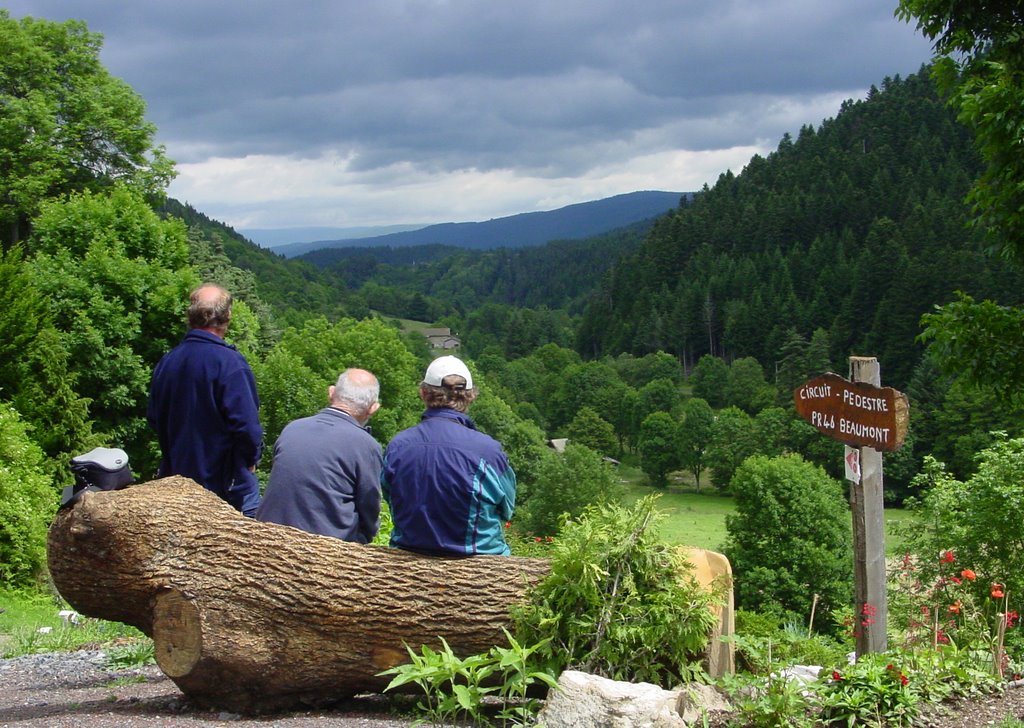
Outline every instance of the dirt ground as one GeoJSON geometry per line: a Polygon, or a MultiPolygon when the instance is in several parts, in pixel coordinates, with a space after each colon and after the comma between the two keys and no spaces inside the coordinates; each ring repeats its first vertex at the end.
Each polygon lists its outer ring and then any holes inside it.
{"type": "MultiPolygon", "coordinates": [[[[325,710],[300,711],[255,717],[220,711],[203,710],[194,706],[156,666],[115,670],[106,669],[99,653],[80,652],[33,655],[0,661],[0,728],[113,728],[156,727],[185,728],[232,725],[243,728],[407,728],[415,723],[411,701],[377,696],[362,696],[325,710]]],[[[952,704],[930,712],[918,725],[934,728],[978,728],[995,725],[1010,717],[1024,721],[1024,689],[1016,685],[1000,693],[952,704]]],[[[708,725],[721,728],[736,717],[718,713],[708,725]]]]}

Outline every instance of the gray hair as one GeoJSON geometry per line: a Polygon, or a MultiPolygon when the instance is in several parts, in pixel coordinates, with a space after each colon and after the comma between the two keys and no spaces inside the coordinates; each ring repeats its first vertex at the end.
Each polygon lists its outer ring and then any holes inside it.
{"type": "Polygon", "coordinates": [[[231,294],[224,288],[215,284],[206,283],[191,292],[187,315],[190,328],[206,329],[211,328],[226,328],[231,320],[232,298],[231,294]]]}
{"type": "Polygon", "coordinates": [[[371,374],[363,370],[347,369],[340,374],[335,385],[333,403],[348,405],[359,412],[367,412],[373,404],[378,401],[380,388],[378,380],[371,374]]]}

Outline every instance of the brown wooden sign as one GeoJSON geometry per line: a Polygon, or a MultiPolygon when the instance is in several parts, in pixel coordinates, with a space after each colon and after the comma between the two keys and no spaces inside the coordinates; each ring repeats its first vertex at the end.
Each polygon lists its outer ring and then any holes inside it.
{"type": "Polygon", "coordinates": [[[794,390],[794,401],[798,414],[825,435],[854,447],[871,447],[880,451],[895,451],[902,446],[907,430],[909,418],[909,404],[906,395],[890,387],[878,387],[862,382],[852,382],[834,373],[827,373],[807,382],[794,390]]]}

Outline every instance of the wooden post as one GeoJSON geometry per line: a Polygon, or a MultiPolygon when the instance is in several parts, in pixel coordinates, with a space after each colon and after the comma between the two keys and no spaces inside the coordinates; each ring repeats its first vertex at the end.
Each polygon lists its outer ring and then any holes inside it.
{"type": "MultiPolygon", "coordinates": [[[[887,607],[882,452],[871,447],[861,447],[860,452],[860,483],[850,483],[850,504],[853,517],[853,532],[855,595],[854,602],[857,657],[869,652],[884,652],[887,648],[887,607]]],[[[880,386],[880,371],[877,359],[866,357],[850,357],[850,380],[880,386]]]]}

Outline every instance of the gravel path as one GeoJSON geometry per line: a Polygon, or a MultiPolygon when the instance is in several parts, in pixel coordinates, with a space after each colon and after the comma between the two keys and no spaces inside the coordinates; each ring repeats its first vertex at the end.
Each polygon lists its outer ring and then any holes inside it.
{"type": "Polygon", "coordinates": [[[311,728],[409,728],[416,716],[394,712],[394,702],[377,696],[360,697],[328,710],[289,713],[260,717],[241,716],[233,713],[201,710],[192,706],[174,684],[155,666],[125,669],[107,668],[107,655],[99,651],[81,651],[69,653],[50,653],[0,660],[0,728],[24,728],[34,726],[53,728],[127,728],[154,726],[181,728],[204,726],[311,728]]]}
{"type": "MultiPolygon", "coordinates": [[[[80,651],[68,653],[50,653],[0,660],[0,728],[104,728],[229,726],[235,728],[410,728],[417,716],[394,709],[399,698],[384,699],[380,696],[362,696],[328,710],[304,711],[256,717],[197,709],[156,666],[115,670],[107,666],[107,656],[102,651],[80,651]]],[[[952,704],[930,712],[919,724],[928,728],[982,728],[999,724],[1009,716],[1024,721],[1024,684],[1017,682],[1001,693],[952,704]]],[[[730,716],[718,713],[710,725],[724,727],[730,716]]]]}

